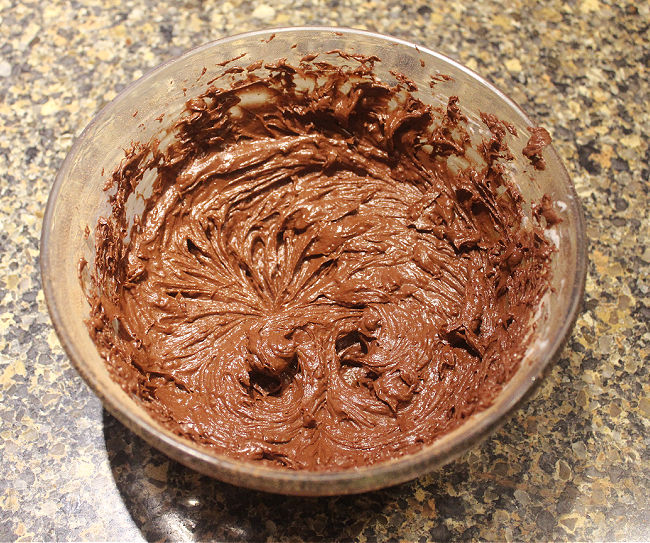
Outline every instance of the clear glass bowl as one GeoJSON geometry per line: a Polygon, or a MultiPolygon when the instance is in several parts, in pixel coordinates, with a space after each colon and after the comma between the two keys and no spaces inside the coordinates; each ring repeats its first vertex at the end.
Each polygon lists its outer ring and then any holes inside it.
{"type": "MultiPolygon", "coordinates": [[[[258,31],[222,39],[196,48],[174,60],[166,62],[126,88],[94,118],[72,147],[55,180],[44,217],[41,242],[41,266],[43,286],[52,321],[63,346],[76,369],[115,417],[159,450],[195,470],[233,484],[273,492],[301,495],[331,495],[366,491],[403,482],[449,462],[497,428],[542,375],[544,368],[558,355],[573,326],[583,296],[586,265],[584,224],[580,203],[563,164],[552,146],[545,149],[546,170],[534,173],[521,152],[533,123],[511,99],[473,72],[445,56],[405,41],[369,32],[342,28],[303,27],[258,31]],[[492,113],[514,125],[521,136],[509,140],[516,159],[513,164],[514,177],[526,202],[537,201],[546,193],[560,206],[562,221],[548,232],[558,249],[554,256],[552,285],[536,316],[537,325],[521,367],[490,408],[471,417],[461,426],[416,453],[365,468],[333,472],[300,472],[264,467],[209,452],[167,430],[112,381],[88,333],[85,323],[89,310],[78,276],[78,264],[82,257],[92,264],[94,251],[92,231],[99,216],[108,212],[102,172],[109,174],[115,169],[132,141],[145,141],[168,126],[190,96],[200,93],[211,76],[223,70],[217,64],[246,53],[240,64],[245,65],[259,59],[273,60],[285,57],[296,64],[304,54],[336,49],[381,57],[375,71],[385,81],[394,81],[388,70],[398,70],[417,83],[421,91],[415,94],[425,102],[445,104],[449,95],[458,95],[464,112],[477,121],[479,111],[492,113]],[[435,98],[429,89],[430,76],[440,71],[454,79],[437,85],[435,98]],[[84,235],[87,225],[91,230],[90,236],[84,235]],[[155,119],[165,112],[162,123],[155,119]]],[[[475,130],[487,130],[480,122],[474,122],[475,130]]]]}

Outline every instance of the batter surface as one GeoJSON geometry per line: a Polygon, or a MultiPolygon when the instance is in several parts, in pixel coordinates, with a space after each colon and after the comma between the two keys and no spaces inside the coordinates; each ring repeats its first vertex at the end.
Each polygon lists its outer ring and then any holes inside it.
{"type": "Polygon", "coordinates": [[[230,456],[294,469],[331,470],[367,465],[415,451],[463,422],[470,414],[488,407],[520,364],[532,313],[548,286],[550,246],[534,219],[523,229],[521,196],[504,175],[503,165],[511,156],[505,141],[515,129],[490,115],[482,115],[492,137],[472,146],[457,98],[451,97],[446,107],[434,108],[414,99],[412,82],[399,75],[397,85],[388,85],[373,76],[374,59],[357,57],[358,69],[340,68],[309,56],[296,68],[281,62],[228,70],[239,74],[235,85],[216,82],[200,97],[189,101],[185,112],[170,130],[174,142],[165,148],[156,141],[134,145],[109,182],[113,214],[97,222],[89,330],[114,379],[141,401],[154,417],[178,434],[230,456]],[[154,189],[133,229],[127,226],[125,206],[146,171],[155,172],[154,189]]]}

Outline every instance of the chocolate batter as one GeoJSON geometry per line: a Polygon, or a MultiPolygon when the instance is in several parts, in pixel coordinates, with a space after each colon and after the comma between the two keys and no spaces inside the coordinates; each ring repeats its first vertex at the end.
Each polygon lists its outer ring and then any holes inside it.
{"type": "MultiPolygon", "coordinates": [[[[172,431],[228,456],[300,470],[332,470],[367,465],[416,451],[490,405],[520,364],[535,307],[548,287],[550,246],[534,216],[524,229],[520,194],[504,175],[503,163],[512,157],[505,142],[515,129],[488,114],[482,116],[492,136],[473,148],[457,97],[450,98],[446,108],[429,107],[413,96],[414,83],[401,76],[393,87],[372,75],[376,59],[347,55],[358,63],[357,69],[336,67],[312,55],[295,68],[283,61],[228,71],[235,84],[217,78],[201,97],[188,101],[185,114],[169,129],[175,141],[165,149],[158,141],[134,145],[108,183],[113,214],[99,220],[95,232],[96,256],[92,274],[90,332],[114,379],[172,431]],[[153,192],[132,229],[127,228],[125,205],[148,169],[156,174],[153,192]]],[[[539,164],[542,140],[528,150],[539,164]]]]}

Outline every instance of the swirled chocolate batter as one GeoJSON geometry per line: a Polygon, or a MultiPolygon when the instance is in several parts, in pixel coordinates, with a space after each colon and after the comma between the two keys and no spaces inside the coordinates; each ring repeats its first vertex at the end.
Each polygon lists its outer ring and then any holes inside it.
{"type": "Polygon", "coordinates": [[[371,464],[418,450],[488,406],[516,370],[524,353],[532,314],[548,286],[550,247],[534,217],[523,227],[522,197],[504,173],[504,164],[511,156],[505,141],[514,128],[485,113],[482,117],[492,136],[474,146],[456,96],[444,107],[429,106],[414,97],[414,84],[402,77],[392,86],[372,75],[375,59],[349,56],[359,64],[355,69],[337,67],[309,56],[296,68],[284,62],[228,70],[237,81],[224,85],[215,79],[202,96],[188,101],[186,110],[169,131],[174,141],[166,147],[158,141],[134,145],[109,182],[113,214],[99,221],[95,230],[96,256],[92,272],[90,333],[114,378],[168,428],[200,444],[232,457],[303,470],[332,470],[371,464]],[[147,171],[155,173],[154,188],[132,229],[127,226],[125,205],[147,171]]]}

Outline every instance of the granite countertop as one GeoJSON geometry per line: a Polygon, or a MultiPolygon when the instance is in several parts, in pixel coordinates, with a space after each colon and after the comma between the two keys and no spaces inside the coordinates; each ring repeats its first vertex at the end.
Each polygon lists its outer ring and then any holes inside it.
{"type": "Polygon", "coordinates": [[[648,180],[649,4],[587,0],[564,2],[489,1],[432,3],[406,0],[305,0],[204,2],[197,0],[141,2],[106,0],[48,2],[0,0],[0,270],[0,540],[314,540],[320,538],[354,540],[650,540],[648,425],[650,416],[648,274],[650,269],[648,180]],[[390,33],[438,50],[468,65],[506,91],[551,132],[584,204],[590,245],[585,305],[570,341],[536,394],[491,438],[446,467],[410,483],[365,495],[314,499],[274,496],[232,487],[194,473],[146,445],[105,412],[67,360],[52,328],[40,286],[38,241],[47,196],[57,170],[74,139],[100,107],[148,69],[190,47],[229,34],[263,27],[302,24],[344,25],[390,33]]]}

